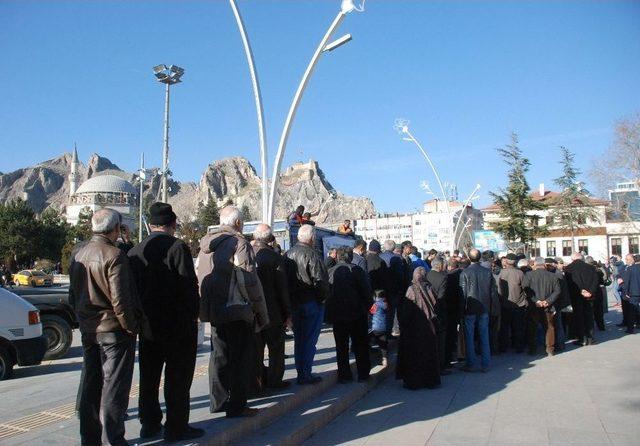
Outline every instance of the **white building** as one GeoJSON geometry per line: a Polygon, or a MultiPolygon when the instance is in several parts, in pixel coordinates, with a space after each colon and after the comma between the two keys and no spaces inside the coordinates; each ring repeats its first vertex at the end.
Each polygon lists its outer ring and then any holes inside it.
{"type": "Polygon", "coordinates": [[[77,170],[78,166],[77,152],[74,148],[70,177],[70,193],[69,200],[66,210],[66,220],[73,225],[77,225],[80,213],[84,210],[89,210],[93,212],[103,208],[108,208],[116,210],[122,215],[123,223],[133,229],[137,224],[135,220],[135,211],[138,205],[136,189],[128,182],[119,176],[109,174],[93,176],[78,187],[79,175],[77,170]]]}
{"type": "Polygon", "coordinates": [[[408,240],[421,250],[426,251],[430,249],[444,251],[453,249],[454,241],[451,236],[455,229],[455,244],[457,248],[470,245],[472,231],[482,229],[482,212],[469,205],[464,208],[462,203],[455,201],[449,201],[449,213],[444,202],[435,198],[424,203],[423,212],[408,214],[384,214],[373,218],[354,220],[354,227],[357,235],[361,236],[367,243],[374,239],[382,243],[386,240],[393,240],[397,242],[408,240]]]}
{"type": "MultiPolygon", "coordinates": [[[[589,200],[597,213],[598,219],[579,222],[580,228],[575,231],[574,238],[576,249],[599,260],[607,259],[612,255],[624,256],[629,253],[635,254],[639,252],[640,222],[626,221],[612,212],[609,201],[593,198],[589,200]]],[[[562,257],[567,259],[572,255],[573,245],[570,232],[559,228],[557,222],[553,221],[551,213],[553,209],[553,200],[559,193],[546,190],[541,183],[539,190],[531,193],[532,199],[550,205],[546,210],[531,212],[532,224],[537,219],[537,225],[547,225],[549,231],[548,235],[538,238],[529,248],[530,256],[553,257],[562,257]]],[[[491,224],[500,220],[499,207],[494,204],[483,209],[485,230],[491,230],[491,224]]]]}

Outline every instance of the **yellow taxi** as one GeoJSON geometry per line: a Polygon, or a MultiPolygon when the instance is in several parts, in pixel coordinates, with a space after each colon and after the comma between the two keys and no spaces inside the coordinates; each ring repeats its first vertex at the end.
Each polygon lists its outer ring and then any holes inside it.
{"type": "Polygon", "coordinates": [[[33,287],[40,286],[51,286],[53,282],[53,277],[40,270],[23,270],[13,275],[13,280],[16,285],[21,286],[29,286],[33,287]]]}

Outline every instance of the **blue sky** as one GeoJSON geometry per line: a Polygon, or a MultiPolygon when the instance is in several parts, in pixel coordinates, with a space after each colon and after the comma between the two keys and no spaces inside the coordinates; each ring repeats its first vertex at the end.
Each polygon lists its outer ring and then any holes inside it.
{"type": "MultiPolygon", "coordinates": [[[[419,182],[436,183],[418,151],[393,131],[394,118],[410,118],[412,133],[422,141],[446,181],[457,184],[462,199],[481,182],[480,205],[488,203],[488,192],[505,183],[505,170],[494,149],[508,142],[511,130],[519,133],[522,147],[533,163],[529,178],[532,188],[540,182],[550,183],[558,173],[559,144],[576,151],[579,165],[586,173],[612,141],[614,121],[640,111],[640,1],[535,1],[428,1],[368,0],[364,14],[349,14],[336,34],[351,33],[354,41],[322,57],[304,98],[292,132],[284,165],[303,159],[316,158],[334,186],[345,194],[370,196],[380,211],[411,211],[428,198],[419,182]]],[[[209,161],[240,154],[259,167],[257,130],[251,87],[241,42],[227,1],[60,1],[38,2],[4,0],[0,2],[0,48],[3,68],[0,95],[0,171],[7,172],[68,152],[76,141],[83,161],[96,151],[127,170],[136,170],[141,151],[154,166],[161,164],[163,96],[162,86],[155,81],[150,67],[160,63],[174,63],[185,68],[184,82],[172,90],[171,167],[177,179],[197,181],[209,161]]],[[[263,89],[271,160],[275,154],[282,125],[295,89],[313,51],[339,8],[340,0],[293,1],[238,0],[253,46],[263,89]]]]}

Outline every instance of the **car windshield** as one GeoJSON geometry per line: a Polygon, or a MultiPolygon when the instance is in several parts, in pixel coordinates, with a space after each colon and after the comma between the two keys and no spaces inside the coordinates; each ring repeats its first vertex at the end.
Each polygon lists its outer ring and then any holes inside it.
{"type": "Polygon", "coordinates": [[[18,275],[28,276],[32,275],[27,271],[23,271],[25,270],[18,272],[18,275]]]}

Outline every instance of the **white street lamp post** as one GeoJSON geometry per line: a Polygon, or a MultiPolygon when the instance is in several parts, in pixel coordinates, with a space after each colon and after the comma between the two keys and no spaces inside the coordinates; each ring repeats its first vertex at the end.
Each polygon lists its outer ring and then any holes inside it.
{"type": "Polygon", "coordinates": [[[162,182],[161,186],[162,192],[162,201],[166,203],[168,199],[168,180],[169,148],[169,112],[170,90],[170,86],[181,82],[181,78],[184,73],[184,69],[175,65],[167,66],[162,64],[154,67],[154,73],[158,81],[165,84],[165,100],[164,123],[163,165],[162,174],[162,182]]]}
{"type": "Polygon", "coordinates": [[[138,238],[138,243],[142,242],[143,228],[143,200],[144,186],[144,182],[146,178],[146,172],[144,164],[144,152],[141,155],[141,163],[139,171],[139,183],[140,181],[139,190],[139,199],[138,238]]]}
{"type": "MultiPolygon", "coordinates": [[[[476,193],[482,186],[478,183],[475,188],[469,196],[465,202],[458,217],[456,224],[453,231],[454,245],[454,249],[457,249],[460,237],[457,236],[457,231],[463,216],[465,210],[471,201],[477,198],[476,193]]],[[[464,230],[460,233],[464,232],[464,230]]]]}
{"type": "Polygon", "coordinates": [[[403,137],[403,140],[413,142],[420,151],[430,167],[438,183],[445,205],[450,235],[450,242],[453,246],[451,250],[455,249],[454,238],[456,237],[452,234],[453,226],[453,221],[451,216],[449,200],[446,193],[438,172],[429,156],[420,143],[412,134],[409,129],[409,121],[402,119],[396,119],[394,127],[403,137]]]}
{"type": "MultiPolygon", "coordinates": [[[[260,151],[262,182],[262,222],[268,221],[269,209],[268,198],[269,194],[267,150],[266,134],[264,114],[258,76],[256,70],[252,51],[240,12],[234,0],[229,0],[240,33],[251,78],[257,117],[260,151]]],[[[270,225],[273,222],[269,221],[270,225]]]]}
{"type": "Polygon", "coordinates": [[[326,51],[331,51],[346,43],[352,39],[350,35],[344,36],[334,42],[329,43],[330,38],[348,13],[355,11],[362,12],[364,9],[364,0],[360,7],[356,7],[352,0],[342,0],[341,9],[334,19],[315,51],[305,71],[292,101],[281,135],[273,168],[269,198],[269,224],[273,223],[275,208],[275,197],[277,190],[280,170],[292,124],[295,118],[298,107],[311,76],[322,53],[326,51]]]}

